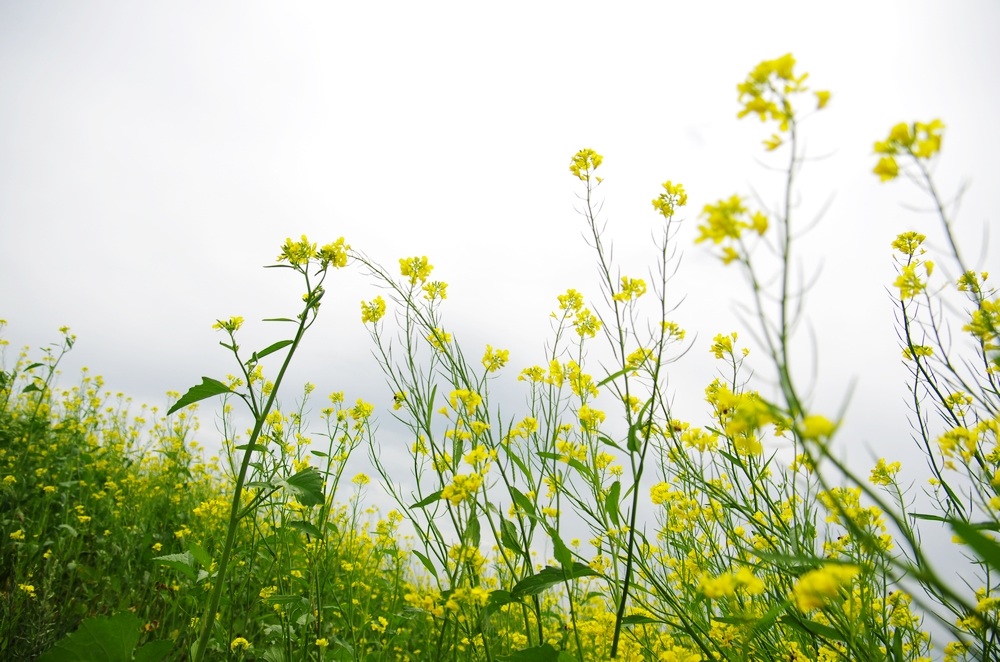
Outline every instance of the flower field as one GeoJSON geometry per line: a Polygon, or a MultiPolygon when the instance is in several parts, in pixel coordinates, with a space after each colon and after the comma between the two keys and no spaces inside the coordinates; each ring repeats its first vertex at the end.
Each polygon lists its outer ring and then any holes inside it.
{"type": "Polygon", "coordinates": [[[134,405],[88,371],[67,386],[58,367],[77,339],[65,328],[54,346],[5,354],[0,369],[0,658],[15,660],[473,660],[492,661],[981,660],[1000,659],[1000,367],[1000,298],[954,237],[951,209],[932,178],[947,127],[939,120],[899,124],[873,139],[873,175],[892,186],[910,185],[932,208],[949,245],[940,255],[928,249],[925,235],[902,224],[884,259],[895,261],[896,280],[878,285],[892,293],[906,383],[886,384],[908,400],[923,481],[912,486],[900,480],[901,458],[880,458],[862,471],[842,458],[842,414],[814,409],[792,339],[810,293],[794,270],[803,222],[796,214],[797,177],[809,164],[803,144],[810,118],[834,101],[785,56],[758,64],[738,86],[739,115],[766,127],[762,149],[784,174],[779,207],[766,209],[743,194],[727,194],[692,211],[682,182],[666,180],[651,202],[656,221],[648,265],[617,264],[600,212],[603,156],[590,148],[571,155],[568,182],[578,192],[583,234],[593,251],[600,292],[554,291],[546,357],[537,365],[513,367],[503,346],[468,347],[448,328],[448,288],[426,256],[402,257],[391,270],[344,241],[286,240],[273,267],[301,281],[304,293],[291,311],[263,322],[284,338],[261,349],[241,347],[242,317],[221,318],[214,324],[234,369],[172,395],[169,409],[134,405]],[[393,403],[387,412],[343,392],[321,395],[283,383],[302,340],[322,315],[358,314],[322,307],[326,283],[342,269],[360,269],[381,292],[359,308],[393,403]],[[697,339],[671,318],[681,294],[671,288],[680,247],[676,232],[685,215],[698,225],[697,248],[719,257],[719,270],[743,287],[747,329],[707,329],[712,340],[697,339]],[[669,369],[689,352],[711,352],[719,370],[702,384],[676,384],[669,369]],[[378,417],[397,419],[409,432],[404,463],[379,453],[378,417]],[[675,410],[672,393],[680,387],[702,391],[709,416],[675,410]],[[931,558],[922,546],[922,531],[953,535],[949,559],[931,558]],[[490,392],[500,371],[513,371],[524,396],[511,403],[490,392]],[[218,411],[219,440],[207,444],[194,409],[218,411]],[[390,495],[388,506],[370,504],[368,486],[377,482],[390,495]],[[373,474],[348,471],[350,458],[368,453],[373,474]],[[237,430],[237,414],[251,416],[252,429],[237,430]]]}

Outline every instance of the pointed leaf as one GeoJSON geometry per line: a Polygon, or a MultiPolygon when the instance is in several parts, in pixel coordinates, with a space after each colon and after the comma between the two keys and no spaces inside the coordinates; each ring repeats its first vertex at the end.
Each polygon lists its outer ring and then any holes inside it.
{"type": "Polygon", "coordinates": [[[197,575],[194,557],[190,551],[182,553],[161,556],[153,558],[154,563],[166,566],[179,571],[193,580],[197,575]]]}
{"type": "Polygon", "coordinates": [[[439,490],[419,501],[409,506],[410,509],[423,508],[427,506],[440,500],[441,490],[439,490]]]}
{"type": "Polygon", "coordinates": [[[138,617],[128,612],[123,612],[111,617],[98,617],[84,620],[76,631],[56,643],[54,647],[38,658],[38,662],[128,662],[132,660],[136,645],[140,639],[141,623],[138,617]]]}
{"type": "Polygon", "coordinates": [[[466,545],[479,549],[481,540],[481,532],[480,523],[477,516],[473,515],[468,522],[467,527],[463,536],[463,540],[466,545]]]}
{"type": "Polygon", "coordinates": [[[273,353],[293,343],[293,340],[283,340],[274,343],[264,349],[254,353],[246,363],[248,365],[256,362],[260,359],[273,353]]]}
{"type": "Polygon", "coordinates": [[[769,629],[777,619],[788,607],[791,603],[791,600],[786,600],[782,602],[775,604],[769,609],[767,613],[754,623],[752,629],[753,633],[763,632],[769,629]]]}
{"type": "Polygon", "coordinates": [[[324,481],[323,477],[315,467],[309,467],[285,479],[277,482],[289,492],[294,495],[301,505],[308,506],[322,505],[325,500],[323,492],[324,481]]]}
{"type": "Polygon", "coordinates": [[[630,366],[616,372],[606,377],[597,384],[597,387],[600,388],[613,381],[619,377],[629,372],[633,371],[637,369],[637,367],[632,367],[630,366]]]}
{"type": "Polygon", "coordinates": [[[523,557],[526,553],[521,548],[517,529],[513,522],[502,518],[501,523],[501,543],[505,548],[518,554],[523,557]]]}
{"type": "Polygon", "coordinates": [[[616,528],[619,527],[619,501],[621,486],[620,481],[616,480],[611,486],[605,500],[605,508],[609,517],[616,528]]]}
{"type": "Polygon", "coordinates": [[[291,521],[286,524],[289,528],[295,529],[313,537],[320,539],[323,538],[322,533],[318,527],[308,521],[300,520],[291,521]]]}
{"type": "Polygon", "coordinates": [[[490,592],[487,602],[482,611],[482,617],[484,621],[505,605],[516,602],[508,591],[502,590],[495,590],[490,592]]]}
{"type": "Polygon", "coordinates": [[[624,449],[608,437],[604,435],[598,435],[599,441],[620,451],[624,451],[624,449]]]}
{"type": "Polygon", "coordinates": [[[993,540],[980,533],[975,526],[961,520],[951,519],[949,523],[954,532],[975,552],[978,557],[994,569],[1000,571],[1000,546],[993,540]]]}
{"type": "Polygon", "coordinates": [[[133,662],[159,662],[167,657],[172,651],[175,643],[171,640],[156,640],[148,642],[140,648],[136,650],[133,662]]]}
{"type": "Polygon", "coordinates": [[[509,491],[513,500],[515,505],[533,519],[537,517],[534,506],[528,498],[515,487],[510,486],[509,491]]]}
{"type": "Polygon", "coordinates": [[[417,550],[412,550],[412,552],[421,562],[424,567],[436,578],[439,578],[435,567],[428,557],[422,553],[417,550]]]}
{"type": "Polygon", "coordinates": [[[563,582],[569,579],[590,576],[595,576],[599,574],[587,565],[576,562],[569,568],[557,568],[550,565],[537,573],[518,582],[511,591],[512,599],[519,600],[526,596],[539,594],[550,587],[563,582]]]}
{"type": "Polygon", "coordinates": [[[192,387],[168,410],[167,415],[171,414],[178,410],[196,402],[218,395],[232,392],[226,385],[219,381],[203,376],[202,379],[202,384],[192,387]]]}
{"type": "Polygon", "coordinates": [[[664,621],[644,615],[637,614],[634,614],[623,617],[622,621],[623,625],[650,624],[663,623],[664,621]]]}
{"type": "Polygon", "coordinates": [[[812,635],[818,635],[834,641],[845,641],[845,634],[834,628],[827,625],[787,615],[778,619],[780,622],[812,635]]]}
{"type": "Polygon", "coordinates": [[[589,467],[588,467],[576,459],[555,453],[547,452],[538,452],[537,455],[542,458],[565,463],[577,470],[580,474],[589,479],[592,477],[592,473],[589,467]]]}
{"type": "Polygon", "coordinates": [[[549,536],[553,543],[553,555],[563,568],[571,568],[573,563],[573,554],[565,544],[555,529],[550,528],[548,531],[549,536]]]}
{"type": "Polygon", "coordinates": [[[210,567],[213,561],[212,557],[203,547],[192,541],[188,543],[188,550],[193,560],[203,567],[207,568],[210,567]]]}

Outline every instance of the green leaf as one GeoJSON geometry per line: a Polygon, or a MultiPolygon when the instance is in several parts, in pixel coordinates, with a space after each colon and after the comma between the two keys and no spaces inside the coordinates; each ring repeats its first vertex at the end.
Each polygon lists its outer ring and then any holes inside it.
{"type": "Polygon", "coordinates": [[[637,614],[633,614],[624,617],[621,622],[625,625],[646,624],[653,624],[661,623],[665,622],[648,616],[637,614]]]}
{"type": "Polygon", "coordinates": [[[477,516],[473,515],[468,522],[463,537],[463,542],[467,545],[478,549],[481,541],[481,532],[480,523],[477,516]]]}
{"type": "Polygon", "coordinates": [[[516,602],[508,591],[498,589],[490,592],[487,602],[482,611],[482,617],[484,621],[488,619],[495,612],[505,605],[516,602]]]}
{"type": "Polygon", "coordinates": [[[595,576],[599,574],[587,565],[575,561],[570,568],[557,568],[550,565],[537,573],[518,582],[511,591],[511,599],[518,600],[526,596],[536,595],[541,593],[548,588],[567,580],[589,576],[595,576]]]}
{"type": "MultiPolygon", "coordinates": [[[[914,513],[909,514],[912,518],[925,520],[942,522],[951,524],[955,519],[930,514],[914,513]]],[[[1000,531],[1000,523],[996,522],[982,522],[978,523],[967,523],[973,528],[979,530],[987,530],[1000,531]]]]}
{"type": "Polygon", "coordinates": [[[975,525],[956,519],[950,519],[949,523],[954,532],[970,547],[975,551],[978,557],[994,569],[1000,571],[1000,546],[994,541],[980,533],[975,525]]]}
{"type": "Polygon", "coordinates": [[[248,450],[252,452],[267,452],[267,447],[263,445],[259,444],[243,444],[235,447],[235,450],[248,450]]]}
{"type": "Polygon", "coordinates": [[[533,519],[537,518],[536,512],[533,504],[528,498],[515,487],[511,486],[508,488],[515,505],[533,519]]]}
{"type": "Polygon", "coordinates": [[[197,575],[194,555],[189,551],[181,553],[161,556],[152,558],[153,562],[179,571],[191,579],[195,579],[197,575]]]}
{"type": "Polygon", "coordinates": [[[441,494],[441,490],[440,490],[409,506],[409,509],[424,508],[440,500],[441,494]]]}
{"type": "Polygon", "coordinates": [[[767,613],[754,623],[752,630],[755,633],[762,632],[768,630],[782,613],[784,612],[791,603],[791,600],[786,600],[772,606],[767,613]]]}
{"type": "Polygon", "coordinates": [[[22,389],[21,393],[27,393],[39,391],[45,390],[43,388],[38,386],[37,384],[33,382],[22,389]]]}
{"type": "Polygon", "coordinates": [[[424,567],[430,572],[433,577],[438,578],[438,574],[435,567],[428,557],[419,551],[414,549],[412,552],[421,562],[424,567]]]}
{"type": "Polygon", "coordinates": [[[211,566],[213,560],[211,555],[203,548],[194,542],[189,542],[188,546],[188,550],[192,558],[203,567],[207,568],[211,566]]]}
{"type": "Polygon", "coordinates": [[[288,527],[305,533],[316,538],[321,539],[323,538],[322,533],[318,527],[308,521],[300,520],[287,522],[288,527]]]}
{"type": "Polygon", "coordinates": [[[572,552],[564,543],[558,533],[554,528],[549,528],[548,531],[549,536],[553,543],[553,553],[555,558],[563,568],[571,568],[574,561],[572,552]]]}
{"type": "Polygon", "coordinates": [[[616,480],[611,486],[605,500],[605,507],[609,517],[616,528],[619,527],[619,500],[621,488],[620,481],[616,480]]]}
{"type": "Polygon", "coordinates": [[[899,660],[905,659],[903,649],[903,636],[904,628],[897,627],[895,630],[893,640],[893,645],[894,659],[899,660]]]}
{"type": "Polygon", "coordinates": [[[133,613],[123,612],[111,617],[98,617],[84,620],[76,631],[56,643],[53,648],[37,658],[38,662],[130,662],[140,637],[142,623],[133,613]]]}
{"type": "Polygon", "coordinates": [[[637,367],[632,367],[630,366],[616,372],[606,377],[597,384],[597,388],[600,388],[613,381],[619,377],[629,372],[633,371],[637,369],[637,367]]]}
{"type": "Polygon", "coordinates": [[[598,435],[598,439],[603,443],[617,450],[624,452],[624,449],[608,437],[604,435],[598,435]]]}
{"type": "Polygon", "coordinates": [[[39,362],[35,362],[26,367],[22,372],[28,372],[38,367],[44,367],[44,364],[39,362]]]}
{"type": "Polygon", "coordinates": [[[196,402],[221,394],[233,392],[226,385],[219,381],[203,376],[201,384],[190,388],[167,412],[168,416],[176,411],[196,402]]]}
{"type": "Polygon", "coordinates": [[[170,654],[174,647],[174,642],[170,640],[156,640],[148,642],[136,650],[133,662],[159,662],[164,659],[170,654]]]}
{"type": "Polygon", "coordinates": [[[845,641],[845,635],[836,629],[827,625],[807,620],[802,620],[796,617],[787,615],[780,618],[780,622],[800,630],[806,633],[820,636],[835,641],[845,641]]]}
{"type": "Polygon", "coordinates": [[[641,442],[638,435],[638,431],[641,427],[650,425],[651,422],[647,420],[643,423],[645,414],[652,404],[652,398],[645,402],[643,406],[637,414],[636,422],[632,424],[629,428],[627,440],[627,449],[631,452],[635,453],[641,450],[641,442]]]}
{"type": "Polygon", "coordinates": [[[590,468],[580,462],[579,460],[555,453],[547,452],[538,452],[537,455],[542,458],[552,460],[556,462],[563,462],[575,469],[582,475],[590,479],[592,475],[590,468]]]}
{"type": "Polygon", "coordinates": [[[294,340],[283,340],[274,343],[266,348],[252,354],[251,358],[247,360],[246,364],[256,363],[260,359],[292,344],[294,340]]]}
{"type": "Polygon", "coordinates": [[[524,550],[520,548],[520,543],[517,529],[513,522],[502,518],[501,523],[501,543],[505,548],[514,552],[523,557],[526,556],[524,550]]]}
{"type": "Polygon", "coordinates": [[[279,480],[278,484],[282,486],[296,498],[302,505],[307,506],[322,505],[325,500],[323,492],[324,478],[315,467],[308,467],[283,480],[279,480]]]}
{"type": "Polygon", "coordinates": [[[559,651],[549,644],[543,644],[542,646],[534,647],[515,652],[507,655],[497,657],[498,662],[559,662],[561,655],[559,651]]]}

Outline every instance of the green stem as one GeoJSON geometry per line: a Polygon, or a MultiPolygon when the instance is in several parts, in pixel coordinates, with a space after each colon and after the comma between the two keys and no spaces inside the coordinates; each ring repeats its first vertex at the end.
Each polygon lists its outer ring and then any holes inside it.
{"type": "Polygon", "coordinates": [[[310,324],[309,314],[311,310],[315,319],[315,302],[310,298],[301,316],[296,334],[279,372],[265,406],[256,418],[255,425],[242,459],[234,490],[227,533],[209,604],[204,613],[201,632],[194,655],[195,662],[203,660],[219,606],[239,522],[241,518],[241,497],[254,447],[262,431],[266,418],[274,403],[282,380],[288,366],[306,330],[310,324]]]}

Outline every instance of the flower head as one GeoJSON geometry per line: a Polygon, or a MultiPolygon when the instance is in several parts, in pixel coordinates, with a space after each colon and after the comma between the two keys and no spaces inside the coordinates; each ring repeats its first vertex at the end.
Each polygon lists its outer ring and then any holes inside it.
{"type": "MultiPolygon", "coordinates": [[[[573,156],[570,167],[570,172],[581,180],[588,182],[593,171],[601,165],[603,157],[595,151],[591,149],[582,149],[573,156]]],[[[600,178],[596,179],[600,182],[600,178]]]]}

